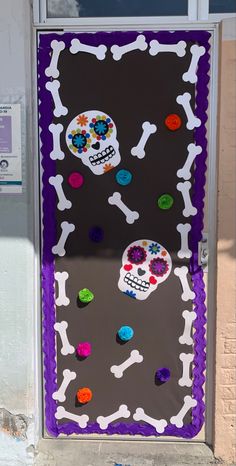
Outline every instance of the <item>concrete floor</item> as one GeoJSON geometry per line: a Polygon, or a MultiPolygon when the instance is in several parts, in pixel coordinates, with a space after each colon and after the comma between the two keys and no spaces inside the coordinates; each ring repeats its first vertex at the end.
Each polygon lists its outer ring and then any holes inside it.
{"type": "Polygon", "coordinates": [[[206,466],[214,464],[223,464],[219,459],[215,459],[211,450],[205,444],[183,443],[163,443],[141,442],[137,441],[133,442],[125,441],[121,442],[117,441],[101,442],[70,440],[65,439],[55,440],[47,439],[40,442],[35,459],[34,466],[177,466],[192,465],[197,466],[202,465],[206,466]]]}

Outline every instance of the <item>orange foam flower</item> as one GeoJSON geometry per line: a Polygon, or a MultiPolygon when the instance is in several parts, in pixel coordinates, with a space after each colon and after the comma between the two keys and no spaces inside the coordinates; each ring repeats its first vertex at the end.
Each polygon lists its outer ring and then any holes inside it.
{"type": "Polygon", "coordinates": [[[88,122],[88,118],[83,114],[81,115],[77,118],[77,123],[81,126],[86,126],[88,122]]]}
{"type": "Polygon", "coordinates": [[[104,172],[104,173],[109,171],[115,167],[110,164],[105,164],[103,168],[104,172]]]}
{"type": "Polygon", "coordinates": [[[79,389],[77,392],[77,399],[79,403],[84,404],[90,401],[91,401],[92,397],[92,391],[87,387],[86,387],[79,389]]]}

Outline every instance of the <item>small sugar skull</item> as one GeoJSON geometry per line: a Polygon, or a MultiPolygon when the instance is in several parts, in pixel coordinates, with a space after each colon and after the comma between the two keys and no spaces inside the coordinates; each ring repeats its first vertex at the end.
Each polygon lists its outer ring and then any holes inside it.
{"type": "Polygon", "coordinates": [[[155,241],[142,239],[135,241],[128,246],[125,250],[122,257],[122,266],[120,270],[120,276],[118,284],[118,287],[122,292],[131,297],[140,300],[145,300],[152,292],[156,290],[158,285],[166,280],[171,271],[172,265],[171,257],[164,247],[155,241]]]}
{"type": "Polygon", "coordinates": [[[100,175],[109,171],[120,163],[119,143],[117,139],[117,132],[115,123],[108,115],[103,112],[95,110],[91,110],[80,114],[72,120],[67,129],[66,134],[66,142],[68,147],[72,154],[81,159],[82,163],[90,168],[90,169],[95,175],[100,175]]]}

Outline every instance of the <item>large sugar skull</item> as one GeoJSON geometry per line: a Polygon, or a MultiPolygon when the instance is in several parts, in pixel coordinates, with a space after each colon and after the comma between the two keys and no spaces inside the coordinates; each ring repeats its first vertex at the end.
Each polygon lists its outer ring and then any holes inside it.
{"type": "Polygon", "coordinates": [[[171,272],[172,264],[171,257],[165,248],[157,242],[143,239],[135,241],[128,246],[125,250],[122,257],[122,266],[120,270],[120,276],[118,286],[121,291],[131,297],[140,300],[146,300],[150,294],[155,291],[160,283],[165,281],[171,272]]]}
{"type": "Polygon", "coordinates": [[[109,171],[120,163],[119,143],[117,139],[117,132],[115,123],[108,115],[103,112],[96,110],[92,110],[80,114],[73,119],[69,125],[66,132],[66,143],[72,154],[81,159],[82,163],[90,168],[90,169],[95,175],[100,175],[109,171]]]}

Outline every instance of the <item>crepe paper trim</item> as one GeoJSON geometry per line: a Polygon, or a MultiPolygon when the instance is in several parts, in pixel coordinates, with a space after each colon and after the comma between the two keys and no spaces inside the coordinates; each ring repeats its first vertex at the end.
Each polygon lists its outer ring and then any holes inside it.
{"type": "Polygon", "coordinates": [[[133,337],[134,336],[134,332],[132,328],[133,327],[127,326],[123,326],[118,330],[117,334],[120,340],[126,342],[130,341],[133,337]]]}
{"type": "Polygon", "coordinates": [[[87,402],[91,401],[93,394],[92,396],[92,391],[87,387],[85,387],[78,390],[76,395],[79,403],[84,404],[89,403],[87,402]]]}
{"type": "MultiPolygon", "coordinates": [[[[47,79],[44,73],[50,62],[51,43],[52,39],[63,39],[67,48],[70,48],[72,38],[78,38],[86,44],[96,46],[105,42],[109,46],[116,44],[121,46],[136,39],[139,33],[134,31],[122,32],[114,32],[80,33],[59,33],[39,34],[38,71],[40,127],[42,164],[44,170],[43,179],[43,249],[42,268],[43,308],[43,342],[44,364],[46,426],[49,433],[54,436],[61,434],[104,434],[159,436],[153,426],[136,423],[130,424],[120,423],[110,424],[105,431],[100,429],[96,422],[88,424],[86,428],[80,428],[75,422],[57,423],[55,417],[56,401],[52,399],[52,393],[57,390],[56,375],[56,364],[55,335],[53,327],[55,320],[54,285],[54,258],[51,251],[56,239],[56,225],[53,219],[56,208],[55,191],[49,189],[48,177],[55,176],[56,164],[49,156],[52,146],[52,136],[47,128],[53,119],[52,106],[52,97],[45,88],[47,79]]],[[[149,42],[155,38],[161,43],[174,44],[181,40],[194,42],[205,47],[206,53],[200,58],[197,72],[198,80],[196,86],[196,104],[195,115],[202,120],[202,125],[194,130],[195,143],[204,149],[200,157],[196,158],[192,201],[198,211],[192,220],[192,234],[189,241],[192,252],[190,263],[193,287],[196,297],[193,302],[197,317],[194,322],[195,332],[193,336],[194,340],[194,361],[192,395],[197,401],[196,407],[192,409],[192,423],[181,428],[169,424],[161,436],[171,436],[187,438],[192,438],[198,434],[204,422],[205,405],[203,400],[204,396],[203,386],[205,381],[206,356],[205,352],[206,346],[205,331],[206,318],[205,293],[202,268],[198,265],[198,243],[202,237],[203,225],[207,147],[206,128],[208,101],[208,90],[210,63],[210,45],[209,41],[211,34],[207,31],[176,31],[171,33],[167,31],[147,31],[143,33],[149,42]]]]}
{"type": "Polygon", "coordinates": [[[171,208],[173,204],[174,200],[172,196],[168,194],[164,194],[159,197],[157,203],[158,201],[158,207],[163,210],[167,210],[171,208]]]}
{"type": "Polygon", "coordinates": [[[158,369],[155,374],[155,379],[161,382],[167,382],[170,378],[170,370],[167,368],[163,368],[165,367],[158,369]]]}
{"type": "Polygon", "coordinates": [[[91,344],[88,342],[81,342],[77,345],[76,352],[79,357],[85,358],[88,357],[91,353],[91,344]]]}

